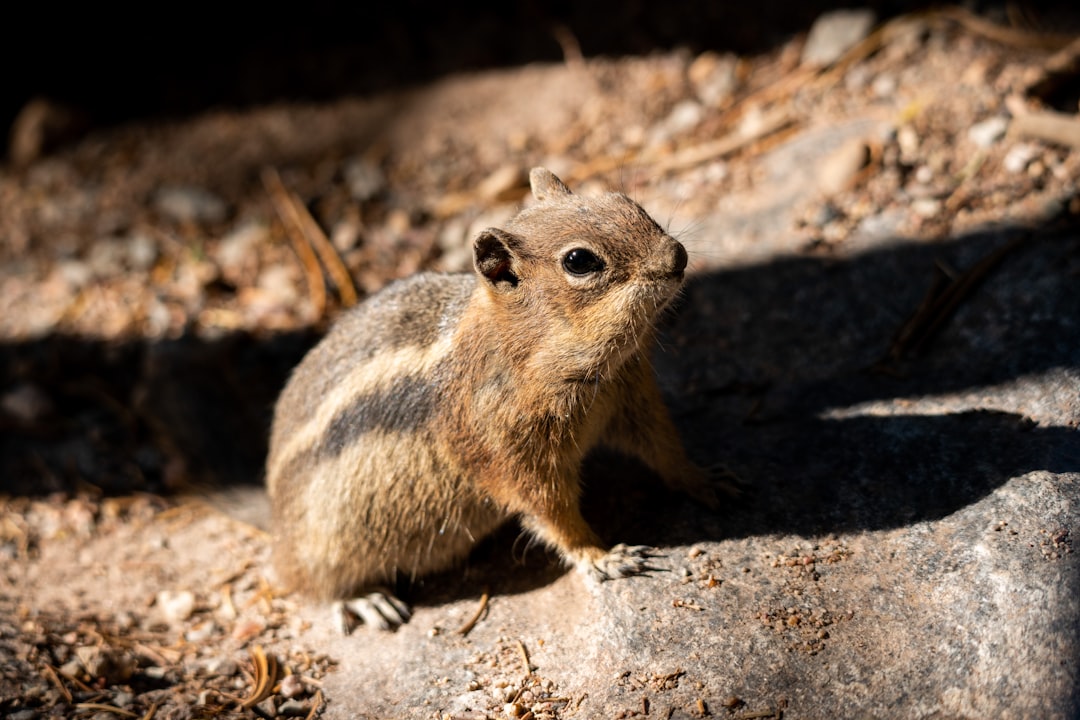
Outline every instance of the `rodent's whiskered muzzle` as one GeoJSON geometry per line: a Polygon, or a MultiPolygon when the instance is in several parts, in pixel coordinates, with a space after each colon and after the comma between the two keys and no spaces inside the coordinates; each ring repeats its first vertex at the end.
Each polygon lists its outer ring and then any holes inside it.
{"type": "Polygon", "coordinates": [[[654,252],[649,264],[649,274],[658,281],[666,283],[672,281],[682,281],[688,262],[688,255],[684,245],[669,237],[665,239],[662,243],[654,252]]]}
{"type": "Polygon", "coordinates": [[[680,275],[685,271],[688,263],[688,255],[684,246],[677,241],[672,241],[674,246],[673,261],[673,274],[680,275]]]}

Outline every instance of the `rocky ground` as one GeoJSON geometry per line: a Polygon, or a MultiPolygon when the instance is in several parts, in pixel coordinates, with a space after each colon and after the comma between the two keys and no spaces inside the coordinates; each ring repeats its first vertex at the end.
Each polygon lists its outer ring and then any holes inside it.
{"type": "Polygon", "coordinates": [[[0,182],[0,714],[13,718],[354,717],[1073,717],[1080,711],[1078,568],[1072,549],[1080,491],[1079,48],[1070,36],[1009,26],[959,11],[941,11],[877,24],[857,13],[826,17],[806,35],[758,57],[671,52],[638,58],[584,59],[564,35],[565,62],[451,77],[410,91],[309,106],[288,105],[100,129],[49,155],[41,135],[63,112],[38,103],[20,114],[0,182]],[[270,406],[288,371],[341,309],[416,269],[466,270],[471,236],[508,218],[525,198],[527,169],[544,164],[582,193],[613,186],[634,196],[691,249],[691,281],[655,364],[691,454],[704,465],[724,463],[748,489],[718,516],[659,491],[641,469],[613,457],[592,463],[586,511],[606,538],[657,546],[656,574],[595,587],[520,541],[514,526],[481,545],[464,569],[401,589],[417,613],[398,633],[336,636],[326,610],[279,591],[270,572],[259,478],[270,406]]]}

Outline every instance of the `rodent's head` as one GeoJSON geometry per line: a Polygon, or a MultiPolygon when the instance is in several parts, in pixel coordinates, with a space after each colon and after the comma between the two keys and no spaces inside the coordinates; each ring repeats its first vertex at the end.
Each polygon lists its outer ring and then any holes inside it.
{"type": "Polygon", "coordinates": [[[590,198],[574,195],[555,175],[540,167],[530,173],[532,191],[538,203],[522,212],[503,229],[488,228],[474,240],[474,263],[483,290],[493,302],[508,309],[523,326],[538,329],[531,341],[540,343],[529,354],[568,380],[593,380],[606,378],[652,338],[655,319],[681,289],[687,262],[686,248],[667,234],[637,203],[619,192],[590,198]]]}

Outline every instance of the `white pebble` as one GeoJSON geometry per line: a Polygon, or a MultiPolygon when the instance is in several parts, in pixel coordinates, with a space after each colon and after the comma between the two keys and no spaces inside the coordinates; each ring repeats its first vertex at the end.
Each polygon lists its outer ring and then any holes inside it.
{"type": "Polygon", "coordinates": [[[1005,170],[1011,173],[1019,173],[1024,171],[1032,160],[1036,157],[1038,150],[1032,145],[1025,143],[1020,143],[1012,147],[1006,154],[1003,160],[1003,166],[1005,170]]]}
{"type": "Polygon", "coordinates": [[[1008,127],[1008,121],[1005,117],[999,116],[995,116],[978,123],[970,127],[968,131],[968,138],[980,148],[988,148],[1001,139],[1007,131],[1008,127]]]}
{"type": "Polygon", "coordinates": [[[923,198],[915,200],[911,204],[911,209],[917,215],[924,218],[934,217],[940,213],[942,205],[940,200],[929,198],[923,198]]]}
{"type": "Polygon", "coordinates": [[[157,604],[166,620],[170,622],[177,622],[186,620],[193,615],[195,607],[195,595],[189,591],[160,591],[157,596],[157,604]]]}
{"type": "Polygon", "coordinates": [[[225,219],[227,208],[225,202],[215,195],[202,188],[185,186],[162,188],[154,197],[154,206],[162,214],[177,222],[219,222],[225,219]]]}

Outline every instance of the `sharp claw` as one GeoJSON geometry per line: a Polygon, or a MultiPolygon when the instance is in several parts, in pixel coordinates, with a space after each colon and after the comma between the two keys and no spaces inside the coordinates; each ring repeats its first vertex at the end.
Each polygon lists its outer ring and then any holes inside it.
{"type": "Polygon", "coordinates": [[[649,558],[654,556],[649,552],[653,549],[647,546],[629,546],[621,544],[615,546],[605,554],[589,562],[585,568],[586,572],[601,581],[622,578],[646,572],[652,569],[647,563],[649,558]]]}
{"type": "Polygon", "coordinates": [[[364,624],[375,629],[384,631],[394,629],[407,621],[412,616],[407,606],[387,591],[376,591],[363,596],[336,602],[333,609],[337,616],[337,620],[340,631],[345,635],[350,635],[358,620],[364,624]]]}

